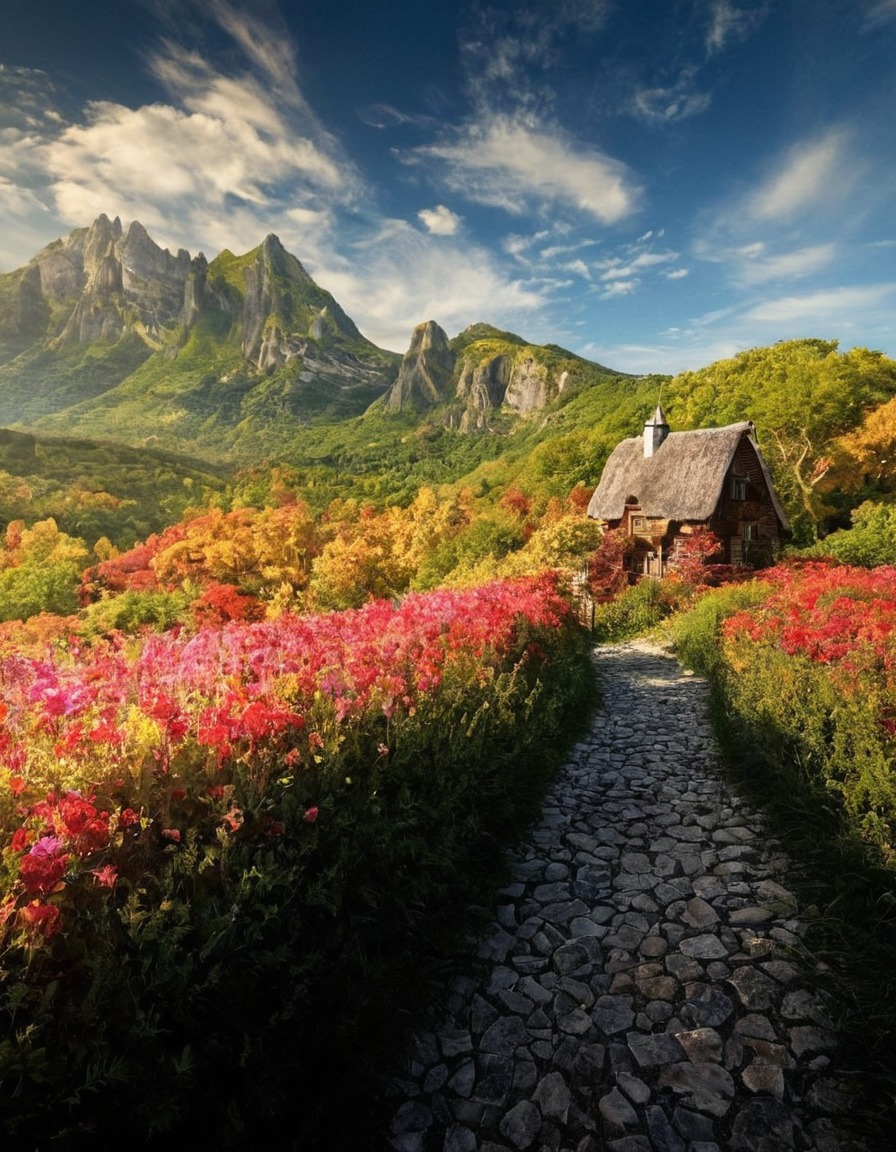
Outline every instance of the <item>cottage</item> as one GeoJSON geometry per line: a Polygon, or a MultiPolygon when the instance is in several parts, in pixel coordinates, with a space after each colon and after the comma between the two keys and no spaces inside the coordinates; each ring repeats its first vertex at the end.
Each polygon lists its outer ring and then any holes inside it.
{"type": "Polygon", "coordinates": [[[612,451],[588,508],[588,515],[611,529],[621,528],[633,543],[627,562],[634,573],[662,575],[678,544],[702,525],[722,540],[724,562],[760,567],[771,562],[775,547],[789,531],[789,524],[758,446],[752,421],[684,432],[672,432],[660,405],[646,422],[642,436],[624,440],[612,451]]]}

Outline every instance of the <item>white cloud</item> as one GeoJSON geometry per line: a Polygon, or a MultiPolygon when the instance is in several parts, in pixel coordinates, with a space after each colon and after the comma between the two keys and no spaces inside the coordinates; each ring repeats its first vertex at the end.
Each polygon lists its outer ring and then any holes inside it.
{"type": "Polygon", "coordinates": [[[546,288],[534,289],[518,280],[509,279],[487,250],[422,233],[404,221],[386,221],[377,236],[364,242],[359,257],[337,260],[331,254],[309,268],[316,280],[332,292],[367,336],[382,347],[405,352],[413,329],[421,320],[434,319],[451,334],[479,321],[523,324],[546,305],[546,288]]]}
{"type": "Polygon", "coordinates": [[[747,319],[762,322],[784,322],[790,324],[797,322],[832,323],[842,324],[849,314],[888,305],[896,292],[896,283],[854,287],[842,287],[814,291],[801,295],[792,295],[766,301],[751,308],[746,314],[747,319]]]}
{"type": "Polygon", "coordinates": [[[432,209],[423,209],[416,214],[430,234],[436,235],[449,236],[456,234],[461,224],[461,217],[456,214],[445,206],[441,204],[432,209]]]}
{"type": "Polygon", "coordinates": [[[787,153],[761,185],[748,197],[746,207],[754,218],[763,221],[778,222],[791,220],[810,209],[822,205],[830,205],[834,199],[839,199],[851,185],[856,173],[856,160],[847,155],[845,132],[835,128],[817,139],[795,145],[787,153]]]}
{"type": "Polygon", "coordinates": [[[729,0],[713,0],[710,13],[711,19],[705,42],[707,53],[712,56],[725,49],[730,42],[743,40],[752,32],[765,17],[765,7],[751,10],[738,8],[729,0]]]}
{"type": "Polygon", "coordinates": [[[680,268],[664,273],[667,279],[675,280],[684,278],[689,275],[689,269],[684,268],[680,268]]]}
{"type": "Polygon", "coordinates": [[[807,247],[771,256],[765,254],[765,245],[752,245],[745,253],[746,257],[741,268],[740,275],[743,281],[748,284],[757,284],[777,281],[798,279],[815,274],[830,265],[836,253],[836,245],[827,243],[807,247]]]}
{"type": "Polygon", "coordinates": [[[564,269],[577,275],[585,279],[591,280],[591,273],[586,263],[580,259],[569,262],[564,265],[564,269]]]}
{"type": "Polygon", "coordinates": [[[455,140],[419,148],[405,158],[412,162],[442,162],[445,182],[452,191],[471,200],[519,214],[534,204],[577,210],[609,225],[631,216],[640,201],[640,191],[626,166],[594,149],[577,147],[560,132],[518,119],[496,115],[472,125],[455,140]]]}
{"type": "Polygon", "coordinates": [[[84,225],[102,212],[142,221],[159,242],[191,248],[253,247],[271,227],[271,221],[283,219],[302,252],[315,249],[339,207],[356,205],[364,187],[358,172],[310,110],[297,87],[295,62],[289,40],[222,0],[215,0],[210,10],[245,53],[248,67],[223,74],[197,53],[169,41],[148,57],[148,65],[169,98],[134,108],[106,100],[89,103],[75,123],[51,114],[45,77],[22,70],[0,70],[0,93],[13,87],[19,98],[0,102],[17,110],[14,119],[1,117],[0,177],[6,180],[4,212],[8,219],[0,260],[16,260],[15,236],[27,233],[39,210],[65,228],[84,225]]]}
{"type": "Polygon", "coordinates": [[[606,288],[600,294],[600,299],[609,299],[617,297],[630,295],[636,290],[640,282],[637,278],[627,280],[614,280],[608,283],[606,288]]]}

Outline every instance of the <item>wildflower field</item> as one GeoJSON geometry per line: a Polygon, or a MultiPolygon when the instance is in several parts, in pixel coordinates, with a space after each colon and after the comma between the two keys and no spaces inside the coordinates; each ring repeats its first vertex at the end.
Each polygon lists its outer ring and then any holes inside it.
{"type": "Polygon", "coordinates": [[[88,644],[73,637],[25,648],[4,636],[0,656],[0,1120],[12,1148],[84,1148],[111,1134],[142,1147],[200,1131],[208,1143],[239,1147],[279,1130],[288,1106],[291,1147],[313,1146],[316,1133],[340,1113],[340,1131],[350,1134],[351,1099],[402,1031],[396,1012],[411,981],[437,960],[445,931],[476,893],[476,878],[495,866],[499,848],[530,814],[552,762],[544,750],[591,691],[585,640],[554,578],[548,575],[374,602],[352,611],[210,625],[130,637],[116,633],[88,644]]]}

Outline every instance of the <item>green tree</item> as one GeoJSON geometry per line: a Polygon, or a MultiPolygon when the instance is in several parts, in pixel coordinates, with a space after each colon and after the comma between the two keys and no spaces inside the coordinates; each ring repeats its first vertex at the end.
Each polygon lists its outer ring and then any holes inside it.
{"type": "Polygon", "coordinates": [[[817,539],[819,526],[833,510],[825,497],[833,441],[861,424],[867,414],[896,395],[896,361],[862,348],[839,353],[837,341],[809,339],[781,342],[770,347],[754,349],[695,372],[686,372],[672,378],[662,398],[674,427],[683,428],[718,425],[751,419],[756,424],[758,437],[781,497],[791,512],[797,539],[807,542],[817,539]]]}

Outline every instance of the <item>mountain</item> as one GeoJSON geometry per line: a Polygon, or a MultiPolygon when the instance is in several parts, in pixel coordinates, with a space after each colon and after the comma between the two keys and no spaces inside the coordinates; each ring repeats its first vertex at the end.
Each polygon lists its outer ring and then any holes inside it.
{"type": "Polygon", "coordinates": [[[552,345],[538,346],[485,324],[474,324],[451,340],[434,320],[418,325],[404,358],[367,340],[331,294],[320,288],[274,234],[242,257],[225,249],[211,261],[182,249],[173,255],[156,244],[138,221],[126,226],[101,214],[94,223],[48,245],[23,268],[0,277],[0,424],[38,433],[102,439],[244,464],[294,455],[303,429],[331,425],[367,413],[464,431],[506,432],[514,420],[564,404],[579,390],[621,375],[552,345]]]}
{"type": "Polygon", "coordinates": [[[360,414],[392,384],[401,357],[366,340],[332,296],[315,284],[299,261],[271,234],[253,251],[238,257],[225,250],[211,262],[182,250],[175,255],[157,246],[138,221],[126,228],[102,215],[92,224],[48,245],[22,269],[0,277],[0,423],[36,430],[108,438],[218,456],[234,453],[246,458],[259,452],[249,444],[267,430],[360,414]]]}
{"type": "Polygon", "coordinates": [[[404,356],[396,381],[381,402],[384,410],[422,412],[438,409],[445,425],[464,431],[494,429],[499,418],[514,415],[524,416],[545,410],[555,400],[608,376],[620,379],[623,375],[552,345],[530,345],[523,338],[482,323],[471,325],[451,341],[435,321],[428,321],[416,327],[409,350],[404,356]]]}

